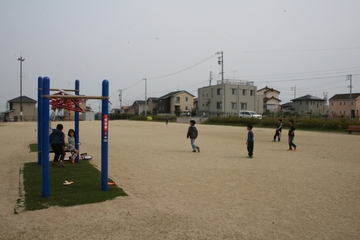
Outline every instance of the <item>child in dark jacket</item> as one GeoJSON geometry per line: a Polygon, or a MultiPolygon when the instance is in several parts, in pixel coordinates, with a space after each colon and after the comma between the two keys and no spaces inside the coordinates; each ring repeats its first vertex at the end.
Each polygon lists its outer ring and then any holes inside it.
{"type": "Polygon", "coordinates": [[[278,142],[280,142],[280,140],[282,129],[282,120],[280,119],[279,118],[277,127],[275,133],[275,134],[273,138],[273,142],[277,141],[276,140],[276,135],[278,138],[278,142]]]}
{"type": "Polygon", "coordinates": [[[247,146],[248,154],[247,158],[253,158],[254,141],[254,135],[252,131],[252,127],[253,128],[251,124],[248,124],[247,127],[248,132],[248,136],[246,144],[247,146]]]}
{"type": "Polygon", "coordinates": [[[200,152],[200,148],[194,143],[196,138],[197,138],[198,134],[197,128],[194,126],[196,122],[193,120],[190,121],[190,126],[188,130],[187,137],[188,139],[190,136],[191,143],[191,147],[192,145],[193,151],[191,152],[196,152],[196,148],[198,152],[200,152]]]}
{"type": "Polygon", "coordinates": [[[54,157],[53,164],[58,165],[58,161],[60,165],[64,166],[63,160],[65,155],[64,148],[66,149],[65,144],[65,136],[63,132],[62,133],[63,126],[62,124],[58,124],[56,130],[55,128],[51,134],[50,133],[49,140],[50,144],[55,154],[54,157]],[[59,161],[59,157],[60,155],[60,159],[59,161]]]}

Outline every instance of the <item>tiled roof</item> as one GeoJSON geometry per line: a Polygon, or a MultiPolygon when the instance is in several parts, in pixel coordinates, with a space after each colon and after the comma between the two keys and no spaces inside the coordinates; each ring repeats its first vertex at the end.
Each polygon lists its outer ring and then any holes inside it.
{"type": "MultiPolygon", "coordinates": [[[[328,100],[350,100],[350,95],[349,93],[347,94],[336,94],[328,100]]],[[[352,93],[351,97],[353,98],[351,99],[355,99],[360,96],[360,93],[352,93]]]]}
{"type": "MultiPolygon", "coordinates": [[[[37,103],[37,101],[26,96],[22,96],[22,102],[25,103],[37,103]]],[[[20,103],[20,95],[19,97],[12,99],[7,102],[11,103],[20,103]]]]}
{"type": "Polygon", "coordinates": [[[321,101],[325,101],[325,99],[320,99],[322,98],[315,97],[311,95],[306,95],[304,96],[290,100],[293,101],[299,101],[306,100],[321,101]]]}

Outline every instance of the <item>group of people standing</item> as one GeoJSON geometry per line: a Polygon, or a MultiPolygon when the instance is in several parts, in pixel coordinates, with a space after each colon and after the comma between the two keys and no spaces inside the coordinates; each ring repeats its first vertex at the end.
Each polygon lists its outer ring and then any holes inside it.
{"type": "MultiPolygon", "coordinates": [[[[196,122],[193,120],[190,121],[190,126],[188,130],[187,137],[188,139],[190,136],[191,143],[192,149],[193,147],[193,152],[197,152],[196,151],[200,152],[200,148],[196,145],[195,144],[195,139],[197,138],[198,134],[197,128],[194,126],[196,122]]],[[[248,154],[247,158],[253,158],[254,142],[254,135],[253,130],[252,132],[253,126],[250,124],[247,125],[248,135],[246,143],[248,152],[248,154]]],[[[293,143],[294,138],[295,136],[294,131],[295,133],[294,120],[290,118],[289,123],[289,128],[288,137],[289,149],[286,151],[290,151],[294,150],[295,151],[297,146],[293,143]]],[[[277,142],[281,142],[280,141],[282,130],[282,121],[280,118],[273,138],[273,142],[277,141],[276,140],[276,136],[278,138],[277,142]]]]}

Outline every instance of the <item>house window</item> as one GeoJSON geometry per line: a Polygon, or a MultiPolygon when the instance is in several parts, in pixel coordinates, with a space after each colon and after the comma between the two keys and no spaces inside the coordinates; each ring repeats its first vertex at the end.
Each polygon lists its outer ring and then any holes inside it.
{"type": "Polygon", "coordinates": [[[342,102],[340,102],[340,105],[342,105],[342,102]]]}
{"type": "Polygon", "coordinates": [[[180,104],[180,97],[175,97],[175,104],[180,104]]]}
{"type": "Polygon", "coordinates": [[[186,97],[186,101],[188,101],[188,97],[186,97]]]}
{"type": "Polygon", "coordinates": [[[334,102],[330,103],[333,105],[334,105],[334,102]]]}
{"type": "Polygon", "coordinates": [[[346,114],[346,111],[344,110],[343,114],[346,114]]]}
{"type": "Polygon", "coordinates": [[[217,95],[222,95],[222,88],[218,88],[217,91],[217,95]]]}
{"type": "Polygon", "coordinates": [[[241,103],[241,109],[246,110],[247,108],[247,103],[241,103]]]}
{"type": "Polygon", "coordinates": [[[217,109],[222,109],[222,102],[217,102],[217,109]]]}
{"type": "Polygon", "coordinates": [[[211,98],[213,98],[213,88],[211,88],[211,98]]]}
{"type": "Polygon", "coordinates": [[[232,109],[237,109],[237,103],[236,102],[233,102],[231,103],[232,109]]]}
{"type": "Polygon", "coordinates": [[[207,92],[206,97],[208,97],[208,93],[207,92]]]}
{"type": "Polygon", "coordinates": [[[243,95],[246,96],[247,94],[247,89],[243,89],[243,95]]]}
{"type": "Polygon", "coordinates": [[[351,105],[353,105],[353,101],[351,101],[351,105]]]}
{"type": "Polygon", "coordinates": [[[342,114],[342,111],[340,109],[340,114],[342,114]]]}
{"type": "Polygon", "coordinates": [[[300,105],[302,105],[302,101],[300,101],[300,105]]]}
{"type": "Polygon", "coordinates": [[[232,89],[232,94],[235,95],[237,94],[237,89],[232,88],[234,89],[232,89]]]}
{"type": "Polygon", "coordinates": [[[344,100],[344,105],[346,105],[346,102],[344,100]]]}
{"type": "Polygon", "coordinates": [[[334,112],[335,111],[330,112],[333,114],[334,112]]]}
{"type": "Polygon", "coordinates": [[[188,110],[188,108],[189,107],[185,106],[185,110],[188,110]]]}
{"type": "Polygon", "coordinates": [[[254,90],[250,90],[250,95],[253,96],[255,95],[255,91],[254,90]]]}

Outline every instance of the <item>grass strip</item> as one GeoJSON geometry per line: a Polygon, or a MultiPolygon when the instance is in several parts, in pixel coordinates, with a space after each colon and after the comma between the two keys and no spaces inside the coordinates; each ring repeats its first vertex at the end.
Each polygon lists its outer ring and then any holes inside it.
{"type": "MultiPolygon", "coordinates": [[[[38,152],[38,144],[36,143],[31,143],[33,144],[29,144],[30,153],[31,152],[38,152]]],[[[51,145],[49,145],[49,151],[52,151],[51,145]]],[[[65,144],[68,149],[68,143],[65,144]]]]}
{"type": "MultiPolygon", "coordinates": [[[[65,161],[65,167],[57,166],[50,163],[50,196],[46,198],[42,198],[42,166],[37,164],[37,162],[24,163],[23,172],[23,182],[25,194],[25,210],[29,211],[36,210],[45,209],[51,206],[70,206],[79,205],[102,202],[113,199],[119,196],[128,196],[123,190],[116,185],[108,185],[108,191],[101,191],[101,172],[88,161],[84,160],[75,164],[65,161]],[[73,184],[65,186],[63,184],[65,180],[74,182],[73,184]]],[[[110,178],[108,182],[113,182],[110,178]]]]}

